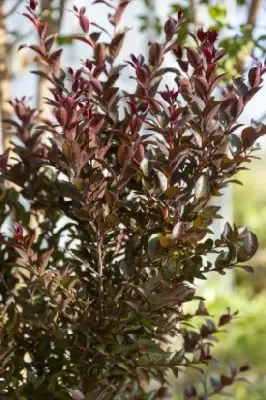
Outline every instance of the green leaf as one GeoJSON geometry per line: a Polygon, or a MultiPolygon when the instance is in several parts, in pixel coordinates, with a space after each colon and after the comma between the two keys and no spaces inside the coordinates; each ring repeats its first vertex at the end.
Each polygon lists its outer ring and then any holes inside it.
{"type": "Polygon", "coordinates": [[[214,6],[208,6],[208,10],[211,17],[214,21],[222,25],[225,25],[227,22],[227,10],[226,6],[220,3],[214,6]]]}

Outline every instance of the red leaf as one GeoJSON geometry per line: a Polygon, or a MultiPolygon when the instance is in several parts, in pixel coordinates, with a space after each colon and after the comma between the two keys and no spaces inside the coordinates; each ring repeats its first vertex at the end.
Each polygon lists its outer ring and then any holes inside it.
{"type": "Polygon", "coordinates": [[[84,14],[80,14],[79,17],[79,22],[82,29],[84,33],[88,33],[90,24],[88,19],[84,14]]]}
{"type": "Polygon", "coordinates": [[[187,48],[187,55],[189,63],[191,64],[193,68],[198,68],[201,64],[202,62],[201,57],[199,53],[196,49],[192,48],[187,48]]]}
{"type": "Polygon", "coordinates": [[[122,47],[124,41],[125,35],[125,33],[118,33],[112,40],[110,46],[110,54],[112,58],[116,58],[118,55],[122,47]]]}
{"type": "Polygon", "coordinates": [[[239,370],[240,372],[244,372],[250,370],[250,366],[248,365],[245,365],[241,366],[239,370]]]}
{"type": "Polygon", "coordinates": [[[92,86],[94,90],[97,94],[102,94],[103,92],[103,88],[99,80],[93,77],[92,78],[91,76],[90,83],[92,86]]]}
{"type": "Polygon", "coordinates": [[[138,133],[140,130],[143,123],[143,120],[141,118],[137,117],[136,117],[132,119],[130,123],[130,127],[132,134],[138,133]]]}
{"type": "Polygon", "coordinates": [[[59,108],[56,112],[55,110],[55,115],[57,119],[57,120],[63,128],[66,124],[68,119],[68,114],[67,110],[63,107],[59,107],[59,108]]]}
{"type": "Polygon", "coordinates": [[[101,65],[104,64],[105,60],[106,53],[105,50],[105,45],[103,43],[99,43],[95,45],[94,52],[94,56],[97,63],[101,65]]]}
{"type": "Polygon", "coordinates": [[[93,49],[94,47],[94,43],[88,36],[87,38],[81,35],[73,35],[69,36],[69,39],[82,41],[83,42],[90,45],[93,49]]]}
{"type": "Polygon", "coordinates": [[[189,80],[189,79],[182,77],[177,77],[176,80],[178,84],[179,90],[179,91],[184,98],[186,99],[187,95],[189,97],[191,96],[193,91],[191,83],[189,80]]]}
{"type": "Polygon", "coordinates": [[[58,72],[58,71],[60,68],[60,63],[61,59],[62,49],[60,49],[52,53],[51,54],[49,58],[49,62],[52,69],[54,73],[58,72]]]}
{"type": "Polygon", "coordinates": [[[148,79],[148,71],[143,67],[138,67],[136,70],[136,75],[139,82],[140,83],[144,86],[146,86],[148,79]]]}
{"type": "Polygon", "coordinates": [[[120,21],[123,14],[126,8],[130,2],[130,0],[122,0],[119,4],[117,8],[116,9],[115,13],[113,17],[113,21],[114,25],[117,25],[120,21]]]}
{"type": "Polygon", "coordinates": [[[166,22],[164,26],[164,29],[166,36],[167,41],[170,41],[176,32],[177,30],[177,22],[174,18],[170,17],[166,22]]]}
{"type": "Polygon", "coordinates": [[[258,65],[258,67],[254,67],[249,70],[248,77],[249,83],[252,88],[254,88],[258,87],[261,81],[261,69],[258,65]]]}
{"type": "Polygon", "coordinates": [[[105,120],[104,116],[100,115],[94,115],[90,122],[90,126],[89,129],[90,133],[94,134],[95,135],[97,134],[104,124],[105,120]]]}
{"type": "Polygon", "coordinates": [[[152,43],[149,49],[149,62],[151,66],[159,67],[158,66],[163,62],[164,53],[165,49],[164,45],[157,43],[152,43]]]}
{"type": "Polygon", "coordinates": [[[221,316],[219,322],[219,326],[222,326],[227,324],[231,321],[232,317],[232,316],[228,314],[225,314],[221,316]]]}
{"type": "Polygon", "coordinates": [[[241,136],[242,141],[244,149],[250,148],[255,142],[259,136],[255,129],[251,127],[247,127],[242,131],[241,136]]]}
{"type": "Polygon", "coordinates": [[[36,52],[37,53],[42,57],[46,57],[45,56],[44,52],[41,46],[37,45],[27,45],[23,44],[19,46],[18,50],[20,50],[24,48],[29,48],[36,52]]]}
{"type": "Polygon", "coordinates": [[[231,385],[234,381],[234,378],[233,377],[229,377],[224,375],[221,375],[221,382],[223,386],[227,386],[231,385]]]}
{"type": "Polygon", "coordinates": [[[131,160],[134,155],[134,151],[133,148],[127,145],[121,145],[119,148],[118,152],[118,156],[119,164],[123,167],[129,164],[131,160]]]}
{"type": "Polygon", "coordinates": [[[195,88],[200,97],[204,99],[207,96],[209,87],[207,80],[204,77],[200,76],[193,76],[193,80],[194,82],[195,88]]]}
{"type": "Polygon", "coordinates": [[[145,150],[143,144],[140,144],[137,149],[135,153],[135,157],[134,157],[136,161],[137,161],[140,165],[144,158],[145,152],[145,150]]]}
{"type": "Polygon", "coordinates": [[[207,119],[212,119],[217,113],[221,105],[221,102],[217,101],[211,101],[209,102],[208,102],[203,112],[203,114],[206,118],[207,119]]]}

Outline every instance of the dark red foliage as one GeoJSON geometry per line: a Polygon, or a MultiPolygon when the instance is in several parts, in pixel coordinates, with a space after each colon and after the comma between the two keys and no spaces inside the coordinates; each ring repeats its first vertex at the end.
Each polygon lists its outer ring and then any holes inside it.
{"type": "MultiPolygon", "coordinates": [[[[0,156],[1,179],[11,182],[0,197],[0,225],[11,215],[15,225],[11,238],[1,237],[0,263],[2,268],[0,284],[1,328],[1,395],[11,398],[35,398],[37,392],[45,400],[80,398],[112,400],[116,397],[133,400],[150,398],[151,394],[143,390],[144,383],[154,378],[161,387],[151,395],[153,399],[167,398],[170,394],[165,384],[169,369],[178,379],[179,373],[189,367],[209,366],[215,362],[211,347],[216,334],[237,316],[237,312],[228,310],[214,321],[202,299],[193,314],[187,314],[182,307],[184,303],[197,300],[195,279],[205,280],[212,270],[224,276],[227,270],[239,266],[249,270],[247,264],[258,248],[257,236],[247,229],[226,223],[224,230],[218,239],[209,238],[214,219],[221,218],[215,200],[229,184],[236,182],[234,177],[252,157],[255,141],[266,132],[265,126],[260,124],[243,128],[238,119],[245,107],[260,88],[265,65],[251,67],[246,84],[241,77],[235,79],[230,93],[216,96],[222,76],[216,73],[223,54],[218,49],[216,31],[199,29],[195,37],[195,46],[185,48],[178,38],[178,31],[184,22],[182,12],[166,21],[164,41],[150,44],[147,59],[142,55],[129,55],[128,60],[120,65],[117,61],[126,33],[115,29],[131,1],[95,0],[112,10],[109,20],[113,34],[109,41],[102,41],[98,30],[100,25],[89,21],[84,7],[73,7],[73,13],[78,19],[84,35],[73,35],[71,39],[83,42],[85,56],[78,69],[62,66],[62,49],[55,49],[55,37],[47,35],[47,23],[34,13],[38,2],[31,1],[24,16],[35,26],[39,36],[39,44],[26,45],[37,54],[45,68],[34,72],[49,81],[50,94],[46,101],[51,117],[43,118],[41,110],[33,109],[26,98],[11,100],[15,118],[6,121],[15,137],[11,147],[0,156]],[[129,94],[119,81],[122,70],[127,67],[133,75],[135,87],[129,94]],[[183,339],[178,352],[165,347],[167,335],[183,339]],[[176,58],[175,65],[161,65],[170,51],[176,58]],[[204,319],[199,328],[193,326],[193,316],[204,319]],[[172,85],[167,86],[164,79],[170,73],[172,85]],[[214,262],[208,261],[208,254],[217,254],[214,262]]],[[[234,383],[247,368],[231,366],[230,373],[211,378],[204,394],[199,394],[196,385],[186,388],[183,398],[193,400],[207,398],[234,383]]]]}

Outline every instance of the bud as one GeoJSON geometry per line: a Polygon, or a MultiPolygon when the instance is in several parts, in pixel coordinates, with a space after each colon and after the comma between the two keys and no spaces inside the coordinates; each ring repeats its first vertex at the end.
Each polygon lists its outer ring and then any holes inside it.
{"type": "Polygon", "coordinates": [[[202,42],[206,39],[206,31],[205,33],[202,27],[197,30],[197,35],[198,39],[202,42]]]}
{"type": "Polygon", "coordinates": [[[30,8],[34,11],[36,8],[38,4],[39,3],[35,0],[30,0],[29,4],[30,8]]]}
{"type": "Polygon", "coordinates": [[[214,43],[217,39],[218,38],[218,34],[215,29],[212,29],[208,31],[207,33],[208,41],[211,43],[209,44],[214,44],[214,43]]]}

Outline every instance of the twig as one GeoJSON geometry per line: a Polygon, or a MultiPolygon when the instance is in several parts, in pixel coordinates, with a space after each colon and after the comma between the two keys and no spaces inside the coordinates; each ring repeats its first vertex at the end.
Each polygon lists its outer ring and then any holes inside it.
{"type": "Polygon", "coordinates": [[[102,308],[103,296],[103,261],[102,248],[103,240],[101,236],[99,235],[97,246],[98,256],[98,265],[99,283],[99,294],[101,306],[102,308]]]}

